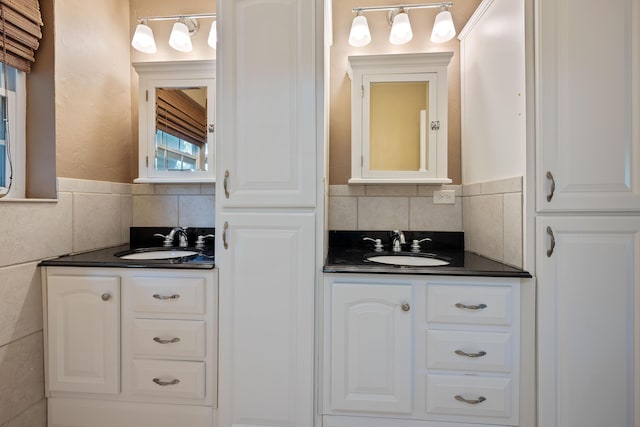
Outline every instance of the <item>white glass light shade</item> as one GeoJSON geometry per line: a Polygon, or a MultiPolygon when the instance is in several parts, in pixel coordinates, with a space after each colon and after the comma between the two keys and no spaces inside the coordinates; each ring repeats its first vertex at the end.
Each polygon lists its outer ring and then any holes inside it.
{"type": "Polygon", "coordinates": [[[389,37],[389,41],[391,44],[398,45],[404,44],[410,41],[413,37],[413,35],[408,15],[406,12],[400,12],[393,18],[393,22],[391,30],[389,37]]]}
{"type": "Polygon", "coordinates": [[[216,49],[217,37],[217,22],[218,21],[214,20],[211,25],[211,28],[208,37],[208,45],[212,48],[216,49]]]}
{"type": "Polygon", "coordinates": [[[371,37],[366,17],[362,15],[357,15],[353,20],[350,33],[348,42],[352,46],[356,47],[360,47],[365,46],[370,43],[371,37]]]}
{"type": "Polygon", "coordinates": [[[443,10],[436,16],[431,36],[431,41],[435,43],[440,43],[448,41],[452,39],[456,34],[456,32],[451,13],[447,10],[443,10]]]}
{"type": "Polygon", "coordinates": [[[134,35],[132,39],[131,45],[137,50],[144,53],[154,53],[157,51],[154,37],[151,28],[144,24],[138,24],[135,31],[134,35]]]}
{"type": "Polygon", "coordinates": [[[169,45],[176,50],[183,52],[190,52],[192,49],[192,45],[188,27],[184,23],[180,22],[176,22],[173,27],[169,40],[169,45]]]}

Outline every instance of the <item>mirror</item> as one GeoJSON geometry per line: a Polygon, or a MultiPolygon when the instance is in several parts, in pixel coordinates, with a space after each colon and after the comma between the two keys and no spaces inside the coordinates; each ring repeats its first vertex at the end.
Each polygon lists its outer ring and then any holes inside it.
{"type": "Polygon", "coordinates": [[[204,171],[208,170],[207,97],[207,88],[202,86],[190,88],[180,88],[162,87],[156,88],[155,115],[155,158],[154,165],[157,171],[204,171]]]}
{"type": "Polygon", "coordinates": [[[424,183],[443,184],[452,182],[447,176],[447,66],[453,54],[449,52],[437,53],[349,56],[349,73],[352,83],[352,163],[350,184],[367,183],[424,183]]]}
{"type": "Polygon", "coordinates": [[[137,63],[133,64],[139,76],[139,177],[133,182],[176,183],[215,182],[214,160],[215,150],[215,61],[174,61],[162,63],[137,63]]]}

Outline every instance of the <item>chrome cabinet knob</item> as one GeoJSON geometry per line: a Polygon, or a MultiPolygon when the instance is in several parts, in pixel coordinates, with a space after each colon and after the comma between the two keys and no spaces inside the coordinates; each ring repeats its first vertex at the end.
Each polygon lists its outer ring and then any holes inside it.
{"type": "Polygon", "coordinates": [[[407,312],[410,311],[410,304],[408,303],[403,303],[401,307],[403,311],[407,312]]]}
{"type": "Polygon", "coordinates": [[[101,299],[104,301],[107,301],[111,299],[111,295],[108,293],[104,293],[101,295],[101,299]]]}

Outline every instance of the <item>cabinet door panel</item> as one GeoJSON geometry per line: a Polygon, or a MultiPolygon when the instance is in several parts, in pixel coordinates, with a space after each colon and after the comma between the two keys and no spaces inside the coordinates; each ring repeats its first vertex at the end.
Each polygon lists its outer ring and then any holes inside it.
{"type": "Polygon", "coordinates": [[[120,277],[49,275],[47,279],[48,321],[48,386],[51,391],[63,391],[118,394],[120,390],[120,277]]]}
{"type": "Polygon", "coordinates": [[[638,342],[640,333],[638,297],[640,293],[640,217],[609,217],[551,218],[538,218],[537,247],[542,249],[537,255],[537,271],[539,276],[538,299],[538,341],[539,425],[547,427],[581,426],[585,427],[616,426],[637,426],[640,414],[640,386],[637,375],[640,365],[638,342]],[[552,231],[556,245],[549,257],[546,252],[551,242],[547,227],[552,231]]]}
{"type": "Polygon", "coordinates": [[[315,202],[316,151],[315,118],[315,93],[314,2],[298,0],[220,0],[218,4],[220,38],[230,43],[221,43],[218,53],[221,57],[218,70],[218,91],[222,108],[218,108],[218,132],[220,152],[218,168],[218,182],[222,183],[230,197],[220,199],[224,207],[261,206],[313,206],[315,202]]]}
{"type": "Polygon", "coordinates": [[[372,285],[337,283],[332,285],[331,310],[331,403],[333,410],[400,413],[412,413],[412,318],[410,308],[412,300],[412,290],[410,285],[372,285]],[[409,310],[403,310],[403,304],[409,304],[409,310]]]}
{"type": "Polygon", "coordinates": [[[216,254],[220,277],[220,377],[219,426],[256,426],[311,427],[313,423],[314,323],[314,251],[315,215],[310,213],[220,213],[220,220],[229,226],[223,233],[227,248],[220,247],[216,254]]]}
{"type": "Polygon", "coordinates": [[[540,211],[581,210],[636,210],[640,208],[640,129],[637,119],[640,113],[640,0],[610,0],[604,9],[601,3],[594,0],[540,0],[538,4],[537,35],[538,135],[537,206],[540,211]],[[549,171],[555,183],[552,200],[546,201],[552,190],[551,178],[546,178],[549,171]],[[594,31],[594,28],[606,28],[606,31],[594,31]]]}

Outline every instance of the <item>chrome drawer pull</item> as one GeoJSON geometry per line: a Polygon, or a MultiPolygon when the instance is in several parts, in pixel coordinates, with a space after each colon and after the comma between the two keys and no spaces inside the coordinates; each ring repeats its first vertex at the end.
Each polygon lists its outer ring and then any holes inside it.
{"type": "Polygon", "coordinates": [[[156,343],[163,344],[176,343],[180,341],[180,338],[176,337],[171,339],[162,339],[158,337],[154,337],[153,339],[156,343]]]}
{"type": "Polygon", "coordinates": [[[153,294],[153,298],[161,300],[173,299],[177,299],[181,296],[178,294],[167,295],[153,294]]]}
{"type": "Polygon", "coordinates": [[[162,381],[158,378],[154,378],[153,381],[155,383],[160,386],[165,386],[176,385],[180,382],[178,379],[174,379],[170,381],[162,381]]]}
{"type": "Polygon", "coordinates": [[[476,358],[484,356],[487,354],[485,351],[480,351],[476,353],[470,353],[460,350],[455,350],[455,352],[454,352],[456,355],[463,356],[471,358],[476,358]]]}
{"type": "Polygon", "coordinates": [[[456,395],[455,398],[457,400],[468,404],[475,405],[483,402],[486,401],[486,398],[482,396],[478,397],[478,399],[474,400],[469,399],[465,399],[465,398],[459,395],[456,395]]]}
{"type": "Polygon", "coordinates": [[[455,307],[462,309],[475,310],[479,310],[487,308],[487,305],[485,304],[473,305],[466,305],[461,303],[457,303],[456,302],[455,307]]]}

